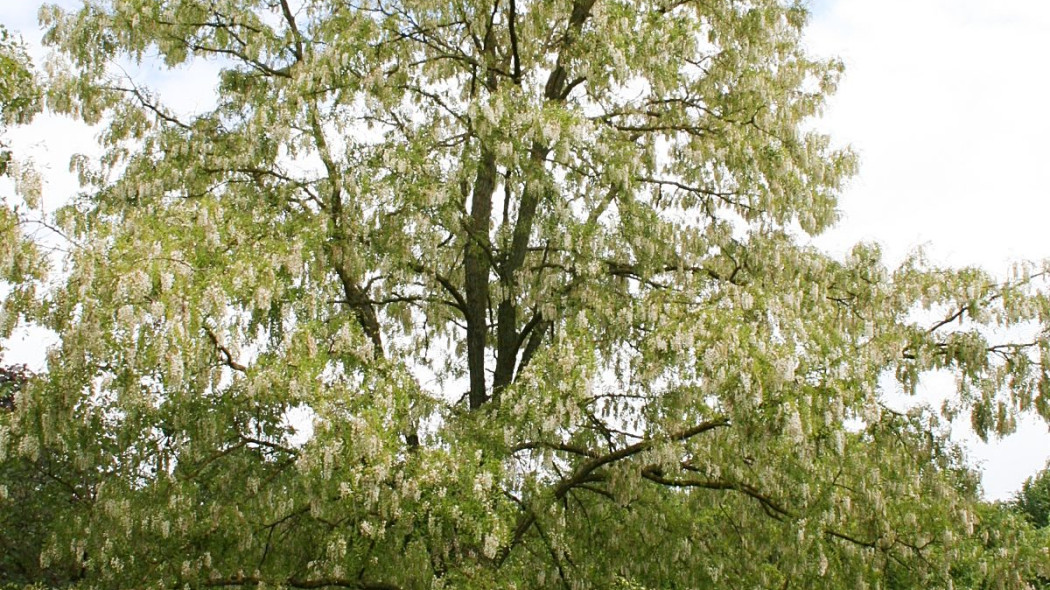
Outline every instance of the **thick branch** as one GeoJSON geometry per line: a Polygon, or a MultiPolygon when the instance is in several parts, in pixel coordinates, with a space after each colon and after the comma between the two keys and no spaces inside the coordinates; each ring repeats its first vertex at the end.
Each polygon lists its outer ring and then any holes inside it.
{"type": "Polygon", "coordinates": [[[494,193],[497,173],[494,153],[483,146],[473,189],[467,240],[465,250],[465,292],[467,331],[467,350],[470,387],[469,402],[471,409],[477,409],[487,401],[485,374],[485,352],[488,327],[487,318],[489,299],[489,274],[490,268],[486,251],[488,247],[487,240],[492,212],[492,197],[494,193]]]}
{"type": "MultiPolygon", "coordinates": [[[[695,426],[663,437],[646,439],[613,452],[594,457],[580,464],[569,478],[564,479],[555,486],[553,495],[556,500],[561,500],[573,489],[583,484],[604,479],[596,471],[602,467],[632,457],[650,449],[659,442],[680,442],[717,428],[730,425],[729,419],[722,418],[704,422],[695,426]]],[[[522,539],[531,526],[535,523],[537,516],[533,509],[520,516],[511,541],[503,548],[495,560],[498,565],[505,560],[511,551],[522,539]]]]}
{"type": "Polygon", "coordinates": [[[671,487],[691,487],[714,490],[730,490],[739,492],[758,501],[769,515],[778,518],[792,515],[787,510],[749,484],[724,480],[674,479],[664,477],[657,466],[647,466],[640,471],[643,477],[655,483],[671,487]]]}
{"type": "Polygon", "coordinates": [[[294,17],[288,4],[287,0],[281,0],[281,6],[283,15],[289,26],[295,42],[294,54],[298,61],[303,59],[303,49],[302,38],[294,17]]]}
{"type": "Polygon", "coordinates": [[[552,324],[549,320],[543,320],[530,330],[528,325],[523,332],[523,337],[529,330],[528,339],[515,375],[520,375],[528,366],[534,356],[542,344],[544,336],[552,324]]]}
{"type": "Polygon", "coordinates": [[[520,83],[521,75],[521,69],[518,45],[518,39],[516,29],[516,23],[517,17],[515,0],[510,0],[509,5],[509,21],[508,25],[511,44],[512,71],[511,75],[512,79],[515,83],[520,83]]]}
{"type": "Polygon", "coordinates": [[[364,289],[360,287],[348,271],[341,245],[333,244],[330,248],[336,272],[342,285],[346,301],[351,308],[364,332],[373,344],[373,352],[376,358],[384,357],[384,351],[380,325],[370,296],[364,289]]]}
{"type": "Polygon", "coordinates": [[[511,448],[511,453],[517,453],[521,451],[528,450],[546,449],[567,452],[578,455],[594,458],[598,457],[597,453],[589,449],[561,443],[554,443],[542,441],[536,441],[518,444],[511,448]]]}
{"type": "MultiPolygon", "coordinates": [[[[595,0],[576,0],[573,4],[573,9],[566,34],[563,41],[563,49],[571,45],[575,40],[589,16],[595,0]]],[[[545,96],[550,100],[563,100],[567,95],[566,89],[567,83],[567,71],[564,65],[562,54],[558,55],[555,67],[551,72],[545,85],[545,96]]],[[[582,82],[582,78],[573,82],[572,86],[582,82]]]]}

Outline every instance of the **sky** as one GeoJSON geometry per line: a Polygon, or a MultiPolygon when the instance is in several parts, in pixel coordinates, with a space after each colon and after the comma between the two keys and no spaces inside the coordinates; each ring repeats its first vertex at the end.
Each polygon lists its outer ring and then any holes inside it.
{"type": "MultiPolygon", "coordinates": [[[[852,146],[861,156],[861,171],[844,192],[840,202],[843,218],[838,226],[816,240],[816,244],[834,253],[843,253],[859,240],[880,243],[890,265],[922,246],[936,262],[955,266],[978,265],[1003,273],[1013,261],[1050,259],[1050,191],[1045,175],[1050,156],[1050,111],[1045,106],[1049,77],[1045,61],[1050,54],[1050,1],[1030,0],[813,0],[806,43],[815,55],[840,57],[846,63],[846,75],[817,127],[831,134],[836,144],[852,146]]],[[[1027,477],[1044,467],[1050,455],[1050,435],[1046,424],[1033,419],[1021,423],[1018,434],[984,445],[959,428],[957,436],[969,449],[972,460],[982,472],[986,497],[1007,499],[1027,477]]],[[[47,116],[29,129],[10,134],[17,147],[32,151],[49,179],[45,199],[60,200],[77,188],[65,174],[71,154],[90,149],[93,131],[47,116]]],[[[37,0],[0,0],[0,22],[33,43],[40,37],[36,25],[37,0]]],[[[212,89],[190,90],[211,77],[184,71],[166,83],[181,110],[203,107],[197,102],[212,89]]],[[[934,379],[924,384],[925,395],[938,398],[952,382],[934,379]]],[[[25,333],[11,348],[26,350],[42,348],[25,333]]],[[[77,6],[76,0],[59,0],[60,5],[77,6]]]]}
{"type": "MultiPolygon", "coordinates": [[[[1040,0],[816,0],[807,36],[809,48],[818,55],[841,57],[847,73],[818,125],[839,143],[851,145],[860,155],[862,169],[841,197],[842,222],[816,241],[821,247],[842,253],[858,240],[880,243],[890,264],[922,246],[936,262],[954,266],[977,265],[1003,273],[1012,261],[1050,259],[1050,190],[1045,176],[1050,156],[1050,111],[1046,107],[1048,72],[1045,58],[1050,55],[1050,2],[1040,0]]],[[[1031,418],[1021,423],[1017,434],[987,445],[957,428],[956,433],[981,471],[986,497],[1007,499],[1028,476],[1043,468],[1050,457],[1050,435],[1046,424],[1031,418]]],[[[925,396],[940,397],[953,385],[952,379],[934,379],[924,384],[925,396]]]]}

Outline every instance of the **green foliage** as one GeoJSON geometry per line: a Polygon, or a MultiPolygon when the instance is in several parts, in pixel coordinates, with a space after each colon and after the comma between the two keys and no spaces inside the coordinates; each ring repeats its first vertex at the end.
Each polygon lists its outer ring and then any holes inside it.
{"type": "MultiPolygon", "coordinates": [[[[34,584],[41,584],[51,587],[63,586],[76,579],[80,569],[74,561],[44,564],[41,560],[52,534],[51,523],[76,515],[85,499],[81,495],[87,484],[78,479],[81,475],[68,464],[62,454],[46,448],[32,457],[17,453],[8,453],[0,458],[0,587],[6,588],[34,584]]],[[[19,396],[23,395],[34,377],[24,366],[0,366],[0,427],[6,432],[19,396]]]]}
{"type": "Polygon", "coordinates": [[[40,110],[40,91],[32,72],[29,59],[22,44],[5,28],[0,25],[0,124],[7,125],[25,123],[40,110]]]}
{"type": "Polygon", "coordinates": [[[1047,549],[1050,545],[1050,531],[1036,529],[1008,503],[982,503],[976,513],[979,520],[973,536],[962,541],[956,560],[952,567],[952,579],[956,588],[965,589],[985,589],[1011,587],[1027,587],[1037,589],[1050,588],[1050,562],[1047,558],[1047,549]]]}
{"type": "Polygon", "coordinates": [[[0,337],[7,337],[23,315],[33,306],[37,299],[37,289],[46,274],[47,266],[36,244],[24,236],[23,227],[27,220],[27,209],[40,207],[41,178],[30,164],[20,160],[9,148],[4,135],[9,126],[27,123],[40,111],[42,95],[23,45],[8,31],[0,25],[0,180],[12,179],[14,186],[14,194],[0,193],[0,279],[4,284],[5,293],[0,308],[0,337]]]}
{"type": "Polygon", "coordinates": [[[1014,501],[1017,508],[1035,528],[1046,528],[1050,522],[1050,466],[1037,474],[1027,479],[1022,486],[1014,501]]]}
{"type": "Polygon", "coordinates": [[[918,255],[892,271],[867,244],[838,261],[804,244],[835,221],[836,194],[855,169],[855,157],[807,127],[837,83],[842,64],[807,56],[800,40],[806,9],[782,1],[431,1],[95,0],[73,14],[46,8],[47,41],[65,57],[46,88],[50,108],[106,124],[100,161],[76,161],[87,190],[55,217],[73,242],[61,283],[25,314],[60,335],[45,376],[26,389],[0,435],[0,456],[57,461],[81,482],[62,519],[47,520],[39,563],[72,568],[81,587],[522,588],[910,587],[947,585],[980,521],[977,483],[946,434],[947,419],[965,413],[983,437],[1008,432],[1022,411],[1050,417],[1047,343],[997,341],[995,329],[1049,322],[1043,269],[1024,264],[1004,283],[977,269],[937,269],[918,255]],[[208,60],[222,67],[215,110],[186,116],[112,66],[124,59],[169,69],[208,60]],[[959,393],[939,412],[923,407],[901,412],[886,405],[887,390],[913,391],[923,374],[948,369],[959,377],[959,393]]]}
{"type": "MultiPolygon", "coordinates": [[[[40,93],[30,67],[29,60],[21,43],[13,37],[7,29],[0,25],[0,133],[9,125],[27,122],[40,108],[40,93]]],[[[12,157],[0,134],[0,178],[8,174],[12,157]]]]}

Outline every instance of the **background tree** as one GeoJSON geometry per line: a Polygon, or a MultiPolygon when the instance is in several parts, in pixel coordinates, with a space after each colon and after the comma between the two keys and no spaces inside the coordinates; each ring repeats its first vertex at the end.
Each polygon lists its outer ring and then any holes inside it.
{"type": "Polygon", "coordinates": [[[2,439],[7,454],[57,449],[90,476],[84,504],[52,524],[42,561],[77,563],[85,586],[495,587],[857,587],[945,583],[979,522],[977,481],[946,437],[944,420],[966,412],[981,437],[1010,431],[1018,411],[1048,416],[1046,339],[999,343],[988,329],[1047,322],[1042,269],[1020,265],[1005,284],[976,269],[934,269],[918,255],[891,272],[871,245],[837,261],[805,244],[835,220],[835,194],[855,168],[854,158],[805,126],[834,87],[842,65],[810,57],[800,48],[805,7],[780,1],[365,1],[94,1],[75,13],[46,10],[47,39],[69,63],[48,85],[51,107],[106,125],[102,161],[75,161],[87,190],[55,218],[74,242],[65,278],[33,316],[60,334],[44,379],[30,382],[2,439]],[[219,105],[209,113],[181,114],[113,65],[127,60],[176,67],[202,59],[220,63],[219,105]],[[924,373],[940,368],[959,375],[959,394],[941,410],[888,408],[885,376],[910,393],[924,373]]]}
{"type": "Polygon", "coordinates": [[[1015,498],[1014,503],[1018,509],[1035,528],[1046,528],[1050,522],[1050,466],[1025,481],[1015,498]]]}
{"type": "Polygon", "coordinates": [[[1047,553],[1050,549],[1050,517],[1050,468],[1045,468],[1027,479],[1011,501],[997,505],[1000,513],[1009,512],[1012,517],[1022,520],[1024,525],[1002,526],[991,525],[989,529],[997,529],[998,535],[1009,534],[1014,531],[1019,531],[1025,538],[1019,542],[1008,544],[1017,547],[1024,548],[1022,555],[1031,561],[1026,578],[1033,588],[1050,589],[1050,563],[1047,559],[1047,553]]]}
{"type": "Polygon", "coordinates": [[[956,588],[977,589],[991,589],[1014,585],[1039,589],[1050,588],[1050,563],[1047,559],[1047,548],[1050,544],[1050,530],[1036,528],[1009,502],[987,502],[981,504],[977,511],[980,521],[974,535],[961,542],[966,548],[958,552],[956,560],[952,567],[952,580],[956,588]],[[995,559],[989,560],[987,555],[996,555],[995,559]]]}

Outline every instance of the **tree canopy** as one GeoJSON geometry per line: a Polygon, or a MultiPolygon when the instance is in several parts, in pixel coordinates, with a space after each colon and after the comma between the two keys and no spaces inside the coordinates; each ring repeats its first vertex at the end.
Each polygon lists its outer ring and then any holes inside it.
{"type": "Polygon", "coordinates": [[[1017,495],[1014,502],[1019,511],[1027,518],[1032,525],[1038,528],[1045,528],[1050,526],[1050,465],[1039,473],[1028,478],[1017,495]]]}
{"type": "Polygon", "coordinates": [[[33,73],[30,61],[21,40],[0,25],[0,180],[12,180],[13,194],[8,194],[0,188],[0,278],[5,284],[5,295],[0,313],[0,337],[6,338],[20,319],[22,311],[36,299],[36,289],[44,277],[47,266],[35,242],[26,237],[24,230],[29,210],[39,208],[40,178],[31,164],[12,152],[5,136],[9,126],[29,122],[41,109],[41,90],[33,73]]]}
{"type": "Polygon", "coordinates": [[[85,188],[53,220],[71,246],[50,289],[29,289],[19,315],[58,334],[44,374],[29,379],[0,426],[0,460],[61,458],[65,516],[48,524],[39,563],[83,587],[522,588],[908,587],[951,584],[953,563],[965,558],[977,572],[1009,570],[997,583],[1022,588],[1029,549],[1005,540],[993,556],[965,542],[982,525],[978,481],[946,434],[948,421],[964,415],[983,438],[1011,431],[1019,412],[1050,417],[1046,327],[1050,317],[1043,267],[1019,264],[1005,282],[979,269],[937,268],[919,254],[890,270],[875,245],[859,245],[842,261],[807,244],[836,221],[836,195],[856,169],[856,158],[809,125],[839,81],[842,65],[804,52],[805,5],[777,0],[358,0],[90,0],[79,11],[43,10],[47,42],[58,52],[45,88],[49,108],[102,125],[103,157],[72,162],[85,188]],[[174,69],[205,60],[220,66],[216,108],[195,114],[173,110],[128,64],[174,69]],[[945,369],[958,377],[958,392],[941,408],[893,405],[893,396],[912,394],[924,374],[945,369]],[[1013,342],[996,338],[1026,328],[1035,335],[1013,342]]]}

